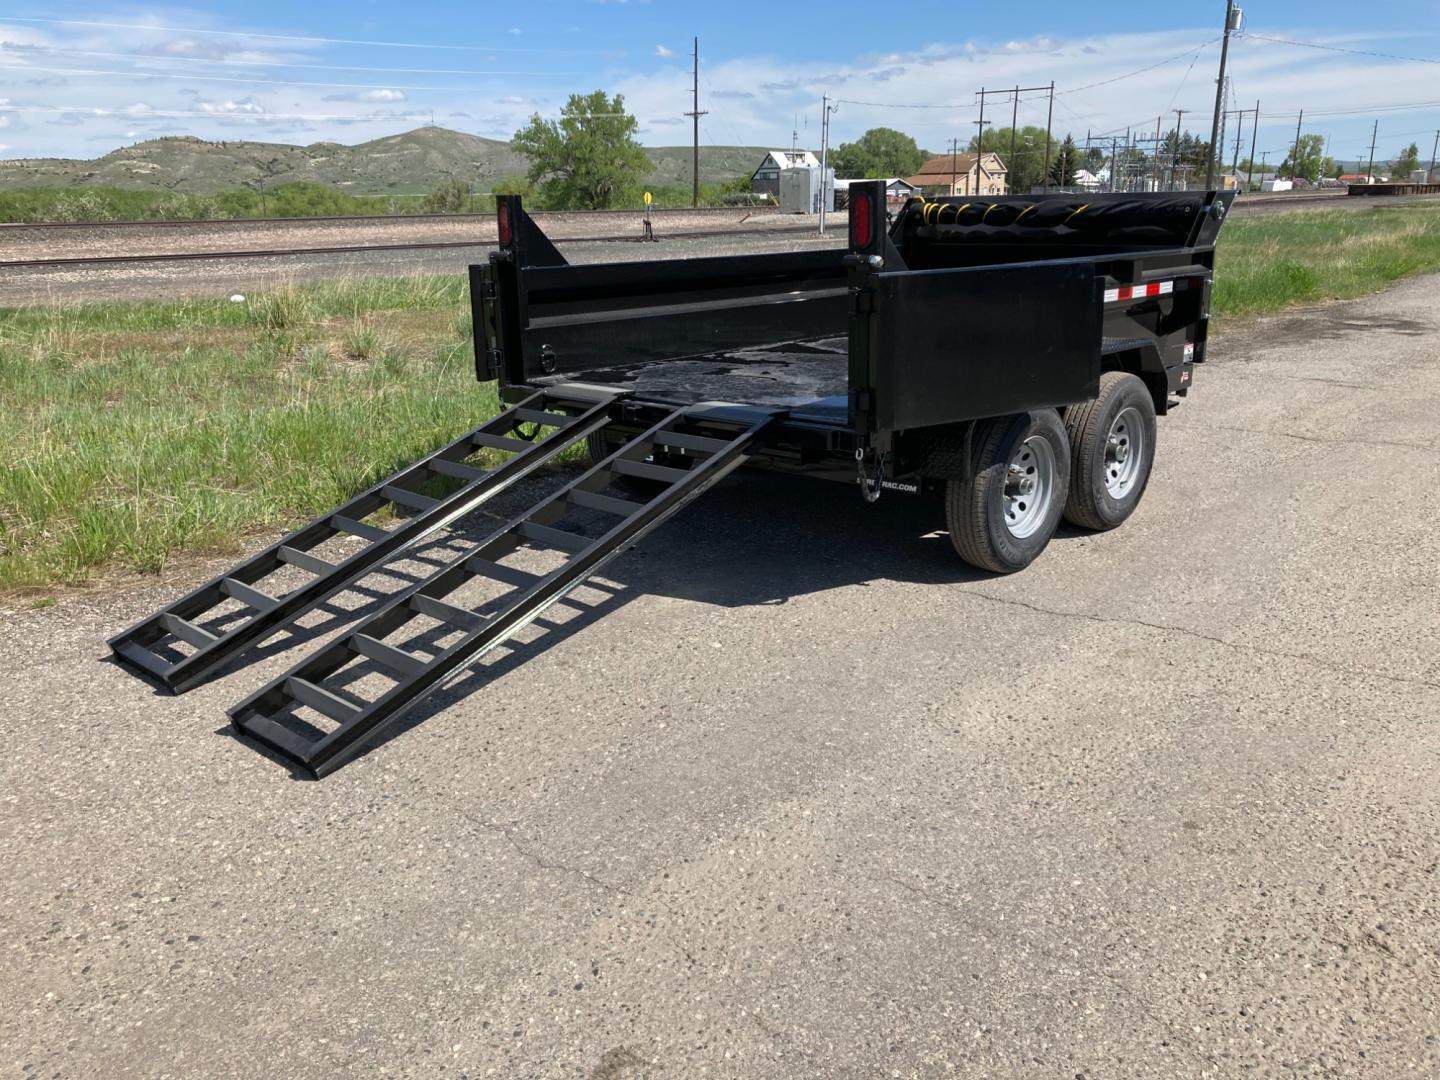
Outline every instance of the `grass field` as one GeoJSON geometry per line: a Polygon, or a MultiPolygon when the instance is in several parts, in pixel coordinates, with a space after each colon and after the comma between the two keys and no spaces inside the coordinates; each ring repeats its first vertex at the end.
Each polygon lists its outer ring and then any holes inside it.
{"type": "MultiPolygon", "coordinates": [[[[224,299],[0,310],[0,590],[32,592],[80,583],[109,568],[156,571],[178,553],[225,549],[247,534],[274,533],[317,514],[473,426],[498,407],[493,388],[475,383],[464,279],[458,275],[339,282],[284,287],[237,304],[224,299]]],[[[1440,206],[1356,212],[1317,212],[1230,222],[1222,238],[1213,305],[1222,321],[1277,310],[1292,303],[1358,295],[1409,274],[1440,269],[1440,206]]]]}

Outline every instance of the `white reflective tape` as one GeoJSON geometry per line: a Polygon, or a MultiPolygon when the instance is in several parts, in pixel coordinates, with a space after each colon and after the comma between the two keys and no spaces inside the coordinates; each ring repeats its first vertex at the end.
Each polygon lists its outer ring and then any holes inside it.
{"type": "Polygon", "coordinates": [[[1152,296],[1173,294],[1176,283],[1173,279],[1161,282],[1151,282],[1105,290],[1103,295],[1105,303],[1141,299],[1152,296]]]}

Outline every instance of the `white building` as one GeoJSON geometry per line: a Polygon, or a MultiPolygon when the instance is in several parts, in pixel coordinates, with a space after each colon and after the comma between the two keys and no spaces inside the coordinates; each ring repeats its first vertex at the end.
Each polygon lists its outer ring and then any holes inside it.
{"type": "Polygon", "coordinates": [[[752,175],[752,192],[765,193],[778,197],[780,192],[780,170],[791,168],[814,168],[818,170],[821,164],[818,158],[810,151],[794,151],[770,150],[752,175]]]}

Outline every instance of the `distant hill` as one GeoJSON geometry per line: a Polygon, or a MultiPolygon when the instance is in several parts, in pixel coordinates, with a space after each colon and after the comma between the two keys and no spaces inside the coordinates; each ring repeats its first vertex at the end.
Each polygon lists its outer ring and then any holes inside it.
{"type": "MultiPolygon", "coordinates": [[[[131,190],[212,193],[253,183],[268,176],[270,185],[302,180],[323,183],[355,195],[404,195],[424,193],[451,176],[474,181],[481,191],[500,178],[524,175],[528,162],[505,142],[431,126],[351,146],[326,141],[305,146],[244,141],[208,141],[186,136],[164,137],[137,143],[92,160],[49,158],[0,160],[0,190],[34,187],[112,187],[131,190]]],[[[744,147],[701,147],[701,180],[713,182],[753,172],[766,151],[744,147]]],[[[691,147],[647,148],[655,169],[645,182],[659,186],[689,181],[691,147]]]]}

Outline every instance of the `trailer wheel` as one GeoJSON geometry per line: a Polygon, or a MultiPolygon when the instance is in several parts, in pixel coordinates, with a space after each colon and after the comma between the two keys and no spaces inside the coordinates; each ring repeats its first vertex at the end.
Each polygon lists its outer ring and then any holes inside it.
{"type": "Polygon", "coordinates": [[[1078,527],[1106,531],[1118,526],[1136,509],[1147,485],[1154,456],[1156,428],[1153,398],[1143,381],[1135,375],[1114,371],[1102,374],[1096,399],[1067,409],[1065,424],[1070,443],[1072,464],[1065,519],[1078,527]]]}
{"type": "Polygon", "coordinates": [[[968,478],[947,480],[945,490],[946,518],[952,544],[962,559],[976,567],[998,573],[1011,573],[1025,568],[1044,550],[1054,533],[1064,508],[1070,472],[1070,451],[1063,424],[1053,408],[977,422],[971,435],[972,463],[968,478]]]}

